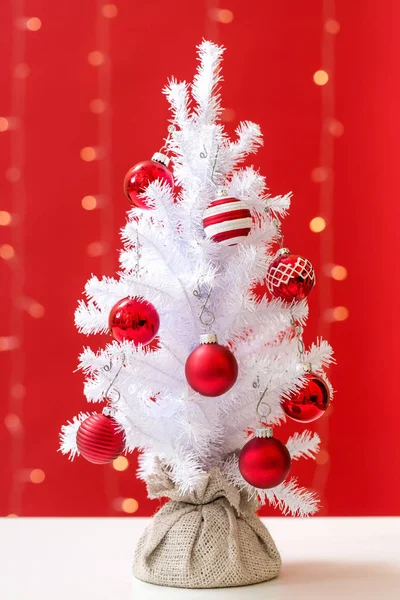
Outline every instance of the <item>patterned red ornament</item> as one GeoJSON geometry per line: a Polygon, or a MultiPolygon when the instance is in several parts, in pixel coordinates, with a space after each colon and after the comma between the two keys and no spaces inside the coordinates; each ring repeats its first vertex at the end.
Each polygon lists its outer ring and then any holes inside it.
{"type": "Polygon", "coordinates": [[[88,461],[95,464],[106,464],[111,462],[117,458],[124,450],[125,446],[125,435],[120,425],[113,417],[106,413],[110,409],[104,409],[104,412],[100,414],[96,413],[91,415],[82,422],[77,432],[76,443],[80,454],[88,461]]]}
{"type": "Polygon", "coordinates": [[[293,420],[298,422],[307,423],[314,421],[321,417],[327,409],[330,403],[330,390],[324,379],[317,375],[311,373],[306,375],[306,383],[299,391],[292,394],[282,402],[282,408],[287,416],[293,420]]]}
{"type": "Polygon", "coordinates": [[[160,322],[158,313],[153,305],[149,302],[139,297],[130,298],[128,297],[119,301],[111,310],[109,317],[109,326],[113,336],[118,341],[123,341],[128,340],[133,342],[136,347],[138,344],[147,345],[156,337],[158,331],[160,322]]]}
{"type": "Polygon", "coordinates": [[[315,284],[315,274],[311,262],[304,258],[295,254],[291,254],[287,248],[281,249],[269,268],[266,278],[266,283],[271,294],[288,302],[297,301],[306,298],[315,284]]]}
{"type": "Polygon", "coordinates": [[[250,232],[252,225],[252,220],[250,210],[244,202],[234,197],[222,196],[210,203],[203,216],[203,224],[206,236],[213,241],[224,245],[233,246],[243,241],[250,232]]]}
{"type": "Polygon", "coordinates": [[[137,164],[128,171],[124,180],[124,191],[126,196],[132,205],[138,208],[150,210],[153,207],[148,205],[146,198],[138,196],[144,193],[149,184],[156,180],[167,183],[173,190],[174,182],[172,174],[167,168],[170,162],[168,157],[160,153],[155,153],[150,161],[144,161],[137,164]]]}
{"type": "Polygon", "coordinates": [[[290,471],[291,463],[291,459],[290,454],[286,446],[279,440],[273,437],[272,427],[263,427],[255,431],[255,436],[244,445],[239,456],[239,469],[243,478],[251,485],[256,488],[265,489],[276,487],[284,481],[290,471]]]}
{"type": "Polygon", "coordinates": [[[189,356],[186,362],[185,369],[186,378],[189,384],[194,390],[207,397],[215,397],[224,394],[235,384],[238,374],[238,365],[235,356],[228,348],[217,343],[217,338],[215,334],[206,334],[201,336],[200,340],[200,344],[189,356]]]}

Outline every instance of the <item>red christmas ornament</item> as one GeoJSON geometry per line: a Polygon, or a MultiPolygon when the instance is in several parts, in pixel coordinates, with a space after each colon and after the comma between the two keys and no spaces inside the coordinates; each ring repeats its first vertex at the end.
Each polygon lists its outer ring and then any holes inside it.
{"type": "Polygon", "coordinates": [[[156,337],[158,331],[160,322],[158,313],[153,305],[149,302],[139,297],[130,298],[128,297],[119,301],[111,310],[109,317],[109,324],[113,337],[118,341],[128,340],[133,342],[136,347],[138,344],[147,345],[156,337]]]}
{"type": "Polygon", "coordinates": [[[269,268],[266,278],[266,283],[271,294],[288,302],[297,301],[306,298],[315,284],[315,274],[311,262],[304,258],[295,254],[291,254],[287,248],[283,248],[279,252],[269,268]]]}
{"type": "Polygon", "coordinates": [[[243,241],[250,232],[252,226],[252,222],[250,210],[244,202],[236,198],[223,195],[225,190],[221,190],[220,197],[210,203],[203,216],[203,224],[206,236],[213,241],[224,245],[233,246],[243,241]]]}
{"type": "Polygon", "coordinates": [[[76,439],[77,447],[81,455],[88,461],[95,464],[106,464],[111,462],[117,458],[123,451],[125,447],[125,434],[118,422],[108,413],[109,409],[106,408],[101,414],[96,413],[85,419],[81,424],[78,430],[76,439]]]}
{"type": "Polygon", "coordinates": [[[264,427],[256,430],[255,437],[248,441],[243,447],[239,456],[239,467],[242,477],[251,485],[257,488],[264,489],[272,488],[277,486],[284,481],[290,471],[291,463],[291,459],[290,454],[286,446],[279,440],[273,437],[272,427],[264,427]]]}
{"type": "Polygon", "coordinates": [[[282,407],[286,415],[295,421],[306,423],[314,421],[321,417],[327,409],[330,403],[330,391],[325,381],[320,377],[314,374],[306,374],[307,381],[303,388],[299,391],[292,394],[282,402],[282,407]]]}
{"type": "Polygon", "coordinates": [[[228,348],[217,343],[217,338],[215,334],[206,334],[201,336],[200,340],[200,344],[189,356],[186,362],[185,369],[186,378],[189,384],[194,390],[207,397],[215,397],[224,394],[235,384],[238,374],[238,365],[235,356],[228,348]]]}
{"type": "Polygon", "coordinates": [[[132,205],[138,208],[145,209],[153,208],[147,204],[146,198],[141,198],[138,196],[144,192],[149,184],[156,180],[167,183],[173,190],[174,182],[172,174],[167,168],[170,161],[168,157],[160,153],[155,153],[150,161],[143,161],[137,164],[128,171],[124,180],[124,191],[126,196],[132,205]]]}

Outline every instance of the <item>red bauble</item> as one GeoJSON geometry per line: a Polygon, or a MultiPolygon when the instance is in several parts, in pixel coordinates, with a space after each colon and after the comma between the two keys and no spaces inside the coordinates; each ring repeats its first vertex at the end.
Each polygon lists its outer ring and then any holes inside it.
{"type": "Polygon", "coordinates": [[[222,196],[210,203],[203,216],[203,224],[206,236],[210,239],[222,245],[234,246],[244,240],[250,232],[252,225],[252,220],[250,211],[247,205],[242,201],[234,197],[222,196]]]}
{"type": "Polygon", "coordinates": [[[78,430],[76,439],[77,447],[81,455],[88,461],[95,464],[106,464],[111,462],[117,458],[123,451],[125,447],[125,434],[118,422],[112,416],[96,413],[85,419],[81,424],[78,430]]]}
{"type": "Polygon", "coordinates": [[[266,278],[266,282],[269,290],[273,296],[280,298],[288,302],[297,301],[301,300],[307,297],[315,283],[315,275],[313,267],[310,261],[300,256],[290,253],[288,249],[281,249],[269,268],[266,278]]]}
{"type": "Polygon", "coordinates": [[[128,171],[124,180],[124,190],[125,194],[132,205],[138,208],[145,209],[151,209],[144,197],[140,198],[139,195],[144,193],[149,184],[156,180],[167,183],[172,189],[174,186],[174,182],[172,174],[168,169],[169,159],[164,155],[160,153],[155,153],[151,161],[143,161],[137,164],[128,171]]]}
{"type": "Polygon", "coordinates": [[[319,418],[324,414],[328,407],[330,402],[330,391],[328,386],[322,378],[313,374],[306,374],[307,381],[305,385],[301,390],[290,395],[290,397],[283,399],[282,408],[287,416],[296,421],[306,423],[311,422],[319,418]]]}
{"type": "Polygon", "coordinates": [[[200,344],[189,356],[186,362],[185,369],[186,378],[189,384],[194,390],[207,397],[215,397],[224,394],[235,384],[238,374],[238,365],[235,356],[228,348],[217,343],[217,337],[213,334],[207,334],[201,337],[200,344]]]}
{"type": "Polygon", "coordinates": [[[251,485],[256,488],[265,489],[276,487],[284,481],[290,471],[291,461],[290,453],[284,444],[279,440],[272,436],[272,428],[268,427],[264,427],[256,430],[256,436],[247,442],[243,447],[239,456],[239,467],[242,477],[251,485]]]}
{"type": "Polygon", "coordinates": [[[133,342],[135,346],[139,344],[146,345],[150,343],[155,337],[158,331],[160,322],[158,313],[153,305],[149,302],[139,297],[130,298],[128,297],[119,301],[111,310],[109,317],[109,324],[113,337],[118,341],[123,341],[128,340],[133,342]]]}

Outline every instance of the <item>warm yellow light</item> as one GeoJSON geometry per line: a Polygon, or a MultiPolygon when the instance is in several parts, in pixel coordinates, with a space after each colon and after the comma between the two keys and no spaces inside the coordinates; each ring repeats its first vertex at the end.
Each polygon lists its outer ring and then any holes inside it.
{"type": "Polygon", "coordinates": [[[104,17],[109,18],[113,18],[117,16],[118,12],[118,7],[114,4],[106,4],[102,6],[102,13],[104,17]]]}
{"type": "Polygon", "coordinates": [[[338,265],[334,265],[331,270],[331,277],[336,280],[338,281],[342,281],[346,279],[347,277],[347,270],[344,266],[338,265]]]}
{"type": "Polygon", "coordinates": [[[5,117],[0,117],[0,132],[3,132],[8,130],[9,128],[9,120],[5,117]]]}
{"type": "Polygon", "coordinates": [[[95,197],[91,195],[89,195],[82,198],[81,202],[82,206],[85,210],[90,211],[95,209],[97,205],[97,202],[95,197]]]}
{"type": "Polygon", "coordinates": [[[329,174],[329,170],[325,167],[316,167],[312,170],[311,175],[311,180],[316,183],[321,183],[325,181],[327,181],[329,174]]]}
{"type": "Polygon", "coordinates": [[[314,83],[320,86],[324,85],[328,82],[329,78],[328,73],[324,70],[318,70],[314,73],[313,77],[314,83]]]}
{"type": "Polygon", "coordinates": [[[131,514],[135,513],[138,509],[139,506],[138,501],[132,498],[125,498],[122,502],[122,510],[127,513],[131,514]]]}
{"type": "Polygon", "coordinates": [[[0,351],[8,351],[13,350],[18,347],[18,338],[14,336],[4,336],[0,337],[0,351]]]}
{"type": "Polygon", "coordinates": [[[99,66],[104,63],[104,54],[100,51],[93,51],[88,54],[88,62],[93,66],[99,66]]]}
{"type": "Polygon", "coordinates": [[[14,413],[10,413],[5,416],[4,421],[5,426],[8,430],[11,433],[16,434],[21,432],[22,430],[22,423],[18,415],[14,413]]]}
{"type": "Polygon", "coordinates": [[[8,260],[12,259],[15,255],[15,252],[13,247],[9,244],[5,243],[0,246],[0,257],[4,260],[8,260]]]}
{"type": "Polygon", "coordinates": [[[18,79],[23,79],[29,76],[30,72],[30,66],[25,63],[20,63],[18,64],[17,64],[14,70],[15,77],[20,78],[18,79]]]}
{"type": "Polygon", "coordinates": [[[224,108],[226,109],[223,109],[221,116],[222,121],[227,122],[232,122],[235,118],[235,112],[233,109],[229,108],[224,108]]]}
{"type": "Polygon", "coordinates": [[[81,159],[87,162],[90,162],[95,160],[97,155],[96,151],[97,150],[93,147],[88,146],[81,149],[80,154],[81,159]]]}
{"type": "Polygon", "coordinates": [[[88,255],[92,257],[98,257],[104,255],[106,252],[106,245],[102,242],[93,242],[88,245],[87,250],[88,255]]]}
{"type": "Polygon", "coordinates": [[[104,100],[97,98],[91,101],[89,106],[91,111],[95,114],[100,114],[104,112],[106,107],[106,104],[104,100]]]}
{"type": "Polygon", "coordinates": [[[327,128],[330,134],[336,137],[341,137],[344,133],[344,125],[339,121],[335,119],[331,119],[327,124],[327,128]]]}
{"type": "Polygon", "coordinates": [[[21,172],[19,168],[17,167],[9,167],[6,171],[5,175],[6,179],[12,183],[14,183],[18,182],[21,178],[21,172]]]}
{"type": "Polygon", "coordinates": [[[43,317],[45,312],[44,306],[37,302],[32,302],[27,309],[27,312],[34,318],[39,319],[43,317]]]}
{"type": "Polygon", "coordinates": [[[330,459],[329,453],[325,450],[323,450],[323,449],[319,451],[315,459],[316,463],[320,465],[322,465],[328,463],[330,459]]]}
{"type": "Polygon", "coordinates": [[[129,462],[127,458],[123,456],[119,456],[118,458],[114,460],[112,464],[114,469],[121,472],[126,470],[129,466],[129,462]]]}
{"type": "Polygon", "coordinates": [[[338,306],[338,307],[333,308],[332,313],[333,320],[338,321],[342,321],[346,320],[349,316],[349,311],[347,307],[342,306],[338,306]]]}
{"type": "Polygon", "coordinates": [[[0,226],[7,226],[11,224],[12,218],[10,213],[6,211],[0,211],[0,226]]]}
{"type": "Polygon", "coordinates": [[[337,20],[333,19],[328,19],[325,23],[325,31],[333,35],[338,34],[340,30],[340,24],[337,20]]]}
{"type": "Polygon", "coordinates": [[[39,31],[42,25],[41,20],[37,17],[31,17],[33,18],[29,18],[26,22],[26,28],[30,31],[39,31]]]}
{"type": "Polygon", "coordinates": [[[214,20],[224,24],[228,24],[232,22],[234,18],[234,15],[232,11],[228,9],[219,9],[215,8],[217,9],[211,9],[210,14],[211,18],[214,20]]]}
{"type": "Polygon", "coordinates": [[[45,479],[45,474],[43,470],[41,469],[35,469],[30,472],[29,478],[32,483],[38,484],[42,483],[45,479]]]}
{"type": "Polygon", "coordinates": [[[311,231],[315,232],[316,233],[322,232],[326,227],[326,222],[324,218],[322,217],[317,216],[312,219],[309,224],[311,231]]]}

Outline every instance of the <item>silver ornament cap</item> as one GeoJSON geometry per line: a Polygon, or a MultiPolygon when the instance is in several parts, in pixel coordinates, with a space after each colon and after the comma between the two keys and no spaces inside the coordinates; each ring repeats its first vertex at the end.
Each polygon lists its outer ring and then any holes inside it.
{"type": "Polygon", "coordinates": [[[276,254],[276,256],[288,255],[290,254],[290,250],[287,248],[280,248],[276,254]]]}
{"type": "Polygon", "coordinates": [[[228,192],[226,188],[222,187],[217,190],[217,198],[221,198],[228,197],[228,192]]]}
{"type": "Polygon", "coordinates": [[[102,411],[102,414],[106,416],[113,417],[115,417],[116,411],[112,406],[105,406],[102,411]]]}
{"type": "Polygon", "coordinates": [[[268,426],[264,426],[266,427],[261,427],[256,429],[255,432],[255,437],[258,438],[269,438],[273,437],[273,431],[272,427],[268,426]]]}
{"type": "Polygon", "coordinates": [[[207,334],[202,334],[200,337],[200,344],[210,344],[217,343],[217,335],[214,333],[205,333],[207,334]]]}
{"type": "Polygon", "coordinates": [[[166,167],[168,167],[170,162],[170,158],[162,153],[161,152],[157,152],[152,156],[152,160],[161,164],[166,167]]]}

